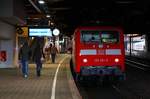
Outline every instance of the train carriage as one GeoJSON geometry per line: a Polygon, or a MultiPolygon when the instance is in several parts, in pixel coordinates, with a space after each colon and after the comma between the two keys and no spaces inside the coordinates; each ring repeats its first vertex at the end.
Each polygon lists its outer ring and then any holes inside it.
{"type": "Polygon", "coordinates": [[[123,31],[122,29],[118,27],[106,26],[82,26],[80,27],[79,27],[75,30],[74,35],[72,41],[73,41],[72,50],[72,55],[71,62],[73,71],[75,74],[77,79],[77,81],[79,77],[86,76],[96,76],[101,77],[108,76],[117,78],[121,79],[125,79],[125,68],[124,59],[125,61],[124,42],[123,31]]]}

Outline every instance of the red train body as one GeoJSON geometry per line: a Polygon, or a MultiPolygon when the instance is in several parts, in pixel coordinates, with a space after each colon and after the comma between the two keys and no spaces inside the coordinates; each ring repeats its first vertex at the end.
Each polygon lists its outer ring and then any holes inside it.
{"type": "Polygon", "coordinates": [[[124,62],[125,58],[124,45],[124,40],[123,31],[121,28],[108,26],[83,26],[85,27],[80,27],[75,30],[73,38],[72,53],[72,60],[73,70],[77,76],[102,76],[108,75],[106,76],[124,77],[125,73],[125,66],[124,62]]]}

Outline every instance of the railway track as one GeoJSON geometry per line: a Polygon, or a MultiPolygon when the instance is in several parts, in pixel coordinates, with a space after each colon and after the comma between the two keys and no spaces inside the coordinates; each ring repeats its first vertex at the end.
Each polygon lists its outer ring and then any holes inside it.
{"type": "MultiPolygon", "coordinates": [[[[111,85],[113,89],[117,92],[118,92],[118,93],[122,98],[123,99],[145,99],[144,96],[143,96],[138,93],[133,89],[128,86],[124,85],[125,86],[121,85],[121,87],[120,87],[116,85],[111,85]]],[[[113,98],[112,97],[112,99],[113,99],[113,98]]]]}
{"type": "Polygon", "coordinates": [[[148,93],[148,89],[150,92],[149,88],[150,89],[147,85],[148,85],[149,82],[150,84],[150,80],[146,79],[145,78],[146,78],[143,70],[141,70],[143,71],[139,70],[144,73],[142,74],[137,72],[133,70],[134,71],[130,70],[130,73],[128,73],[127,81],[119,83],[112,83],[114,84],[109,83],[105,84],[99,83],[97,81],[93,82],[95,81],[88,81],[84,83],[78,83],[77,85],[80,93],[83,98],[81,99],[150,99],[150,95],[148,93]],[[141,75],[141,77],[138,77],[138,75],[141,75]],[[146,80],[142,80],[144,79],[145,79],[146,80]],[[144,78],[142,79],[140,78],[144,78]],[[146,89],[147,87],[147,91],[146,89]],[[133,72],[135,73],[132,73],[133,72]],[[136,77],[138,78],[135,78],[136,77]]]}
{"type": "Polygon", "coordinates": [[[76,84],[82,97],[82,99],[150,99],[150,87],[148,86],[147,86],[150,82],[149,75],[148,75],[149,73],[144,71],[148,71],[150,70],[149,65],[143,64],[145,63],[137,62],[136,62],[132,60],[126,60],[127,72],[127,80],[125,82],[117,83],[111,83],[103,84],[97,80],[95,81],[85,81],[82,83],[76,82],[76,84]]]}
{"type": "Polygon", "coordinates": [[[150,65],[148,64],[146,64],[139,62],[127,59],[126,60],[126,64],[133,67],[146,71],[150,71],[150,65]]]}

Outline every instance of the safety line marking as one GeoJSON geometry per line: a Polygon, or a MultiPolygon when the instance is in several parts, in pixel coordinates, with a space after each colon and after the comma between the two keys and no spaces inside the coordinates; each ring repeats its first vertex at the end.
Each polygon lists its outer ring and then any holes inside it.
{"type": "Polygon", "coordinates": [[[56,88],[57,78],[58,72],[62,62],[69,56],[67,56],[61,60],[56,70],[53,82],[51,95],[51,99],[55,99],[55,94],[56,88]]]}

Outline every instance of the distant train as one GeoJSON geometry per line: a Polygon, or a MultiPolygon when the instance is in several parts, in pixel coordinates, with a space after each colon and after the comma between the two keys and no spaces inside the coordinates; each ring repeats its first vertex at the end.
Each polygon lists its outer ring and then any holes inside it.
{"type": "Polygon", "coordinates": [[[119,79],[120,81],[121,79],[124,80],[125,78],[125,65],[124,61],[125,59],[124,44],[124,40],[123,31],[122,29],[118,27],[106,26],[82,26],[80,27],[79,27],[75,30],[72,41],[73,41],[72,49],[71,66],[72,69],[75,74],[75,76],[76,80],[80,80],[81,77],[86,76],[91,76],[106,77],[104,76],[110,77],[114,77],[119,79]]]}

